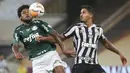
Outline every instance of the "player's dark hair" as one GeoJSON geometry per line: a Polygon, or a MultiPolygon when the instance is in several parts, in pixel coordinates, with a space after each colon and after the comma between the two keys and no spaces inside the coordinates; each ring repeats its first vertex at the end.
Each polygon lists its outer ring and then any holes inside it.
{"type": "Polygon", "coordinates": [[[92,13],[94,16],[95,12],[94,14],[94,8],[88,5],[83,5],[82,4],[81,9],[84,8],[88,10],[88,12],[92,13]]]}
{"type": "Polygon", "coordinates": [[[23,9],[29,9],[29,5],[23,5],[19,7],[17,11],[18,18],[19,17],[21,17],[21,13],[23,9]]]}

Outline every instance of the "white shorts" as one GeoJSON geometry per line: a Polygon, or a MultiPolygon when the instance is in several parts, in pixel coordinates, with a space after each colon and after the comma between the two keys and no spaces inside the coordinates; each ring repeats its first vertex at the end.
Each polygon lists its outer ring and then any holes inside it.
{"type": "Polygon", "coordinates": [[[67,64],[61,60],[61,59],[58,53],[56,52],[58,51],[50,51],[40,56],[36,57],[30,60],[32,60],[33,73],[47,73],[52,72],[55,67],[58,66],[63,66],[65,69],[67,66],[67,64]]]}

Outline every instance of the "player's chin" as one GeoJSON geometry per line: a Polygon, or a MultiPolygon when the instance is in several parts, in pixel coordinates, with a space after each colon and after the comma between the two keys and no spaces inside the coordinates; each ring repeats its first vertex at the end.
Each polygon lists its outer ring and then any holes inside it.
{"type": "Polygon", "coordinates": [[[84,20],[79,20],[82,22],[84,22],[84,20]]]}
{"type": "Polygon", "coordinates": [[[25,20],[21,20],[26,23],[29,23],[33,20],[31,19],[23,19],[25,20]]]}
{"type": "Polygon", "coordinates": [[[25,20],[32,20],[33,17],[26,17],[25,20]]]}
{"type": "Polygon", "coordinates": [[[81,19],[79,20],[83,22],[85,20],[83,18],[79,18],[81,19]]]}
{"type": "Polygon", "coordinates": [[[26,18],[23,20],[27,21],[31,21],[32,20],[31,16],[30,18],[26,18]]]}

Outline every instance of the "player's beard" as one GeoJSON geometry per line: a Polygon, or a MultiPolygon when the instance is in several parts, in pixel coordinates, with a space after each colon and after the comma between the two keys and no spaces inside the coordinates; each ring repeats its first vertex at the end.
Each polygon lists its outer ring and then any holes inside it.
{"type": "Polygon", "coordinates": [[[24,22],[28,24],[29,23],[33,20],[31,19],[27,20],[21,20],[24,22]]]}

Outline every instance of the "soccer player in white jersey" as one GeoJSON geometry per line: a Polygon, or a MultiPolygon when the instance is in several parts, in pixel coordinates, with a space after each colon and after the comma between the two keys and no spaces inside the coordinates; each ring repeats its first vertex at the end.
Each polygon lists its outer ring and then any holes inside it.
{"type": "MultiPolygon", "coordinates": [[[[127,61],[127,60],[121,52],[106,38],[103,33],[103,29],[99,26],[97,26],[97,25],[93,23],[93,16],[94,16],[93,12],[93,8],[91,6],[87,6],[83,5],[81,9],[80,16],[81,23],[77,23],[73,26],[68,29],[62,34],[60,36],[61,39],[63,40],[67,39],[71,37],[73,37],[73,41],[75,50],[76,50],[76,54],[77,54],[75,58],[75,65],[73,66],[72,73],[106,73],[102,68],[98,62],[97,54],[97,50],[98,42],[101,42],[105,47],[106,48],[111,51],[117,54],[118,55],[119,55],[123,65],[126,65],[127,61]]],[[[39,40],[46,40],[50,41],[55,42],[55,40],[49,36],[47,37],[41,37],[43,36],[36,38],[39,40]]]]}

